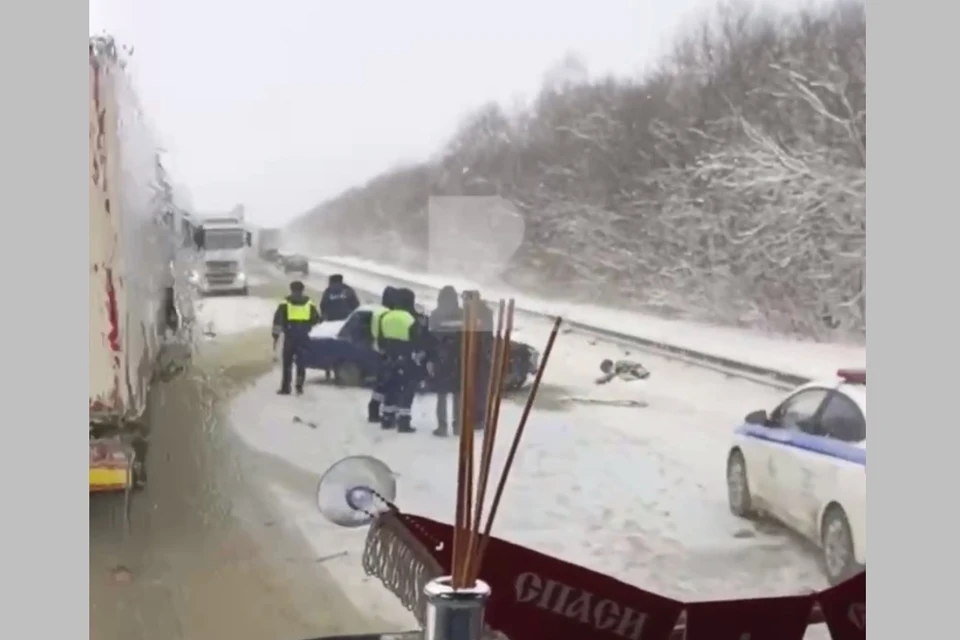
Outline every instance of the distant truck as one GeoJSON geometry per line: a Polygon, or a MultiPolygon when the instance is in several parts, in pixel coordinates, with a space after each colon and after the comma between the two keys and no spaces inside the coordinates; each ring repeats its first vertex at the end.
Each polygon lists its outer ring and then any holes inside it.
{"type": "Polygon", "coordinates": [[[129,497],[131,489],[144,484],[147,442],[144,418],[152,385],[183,370],[189,357],[190,341],[184,337],[193,314],[191,288],[187,283],[187,264],[196,249],[183,233],[188,227],[183,214],[173,203],[173,194],[155,146],[139,112],[139,106],[111,37],[96,37],[89,40],[89,139],[90,165],[89,202],[89,488],[91,492],[122,492],[129,497]]]}
{"type": "Polygon", "coordinates": [[[249,294],[246,264],[247,247],[251,246],[252,235],[243,221],[242,207],[238,207],[242,212],[238,215],[233,212],[227,216],[201,218],[194,239],[201,252],[201,259],[191,275],[192,282],[199,290],[201,294],[238,293],[245,296],[249,294]]]}
{"type": "Polygon", "coordinates": [[[279,259],[279,254],[281,238],[281,230],[276,228],[264,228],[259,231],[257,242],[257,251],[259,256],[263,259],[269,262],[275,262],[279,259]]]}

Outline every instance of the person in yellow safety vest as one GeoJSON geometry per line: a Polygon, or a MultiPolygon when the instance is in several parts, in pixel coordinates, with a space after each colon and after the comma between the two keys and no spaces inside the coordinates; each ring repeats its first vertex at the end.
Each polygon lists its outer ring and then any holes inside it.
{"type": "Polygon", "coordinates": [[[415,296],[411,290],[403,288],[397,291],[394,299],[395,307],[382,315],[379,321],[379,345],[383,360],[384,373],[383,400],[381,408],[381,429],[397,428],[399,433],[412,433],[416,430],[411,425],[411,410],[417,385],[420,380],[417,356],[425,350],[426,340],[425,330],[415,315],[415,296]]]}
{"type": "MultiPolygon", "coordinates": [[[[380,410],[384,397],[384,384],[386,369],[385,363],[382,356],[377,369],[377,375],[370,401],[368,403],[368,422],[373,423],[379,423],[381,419],[380,410]]],[[[371,325],[370,329],[373,347],[375,351],[380,352],[378,341],[380,336],[380,321],[382,316],[393,308],[393,299],[397,290],[391,286],[386,286],[382,293],[381,306],[374,310],[371,316],[371,325]]]]}
{"type": "Polygon", "coordinates": [[[298,395],[302,394],[306,371],[303,360],[304,353],[309,343],[309,333],[311,328],[320,322],[320,315],[316,305],[304,292],[304,284],[298,280],[290,284],[290,294],[278,306],[274,315],[272,333],[275,348],[280,335],[283,335],[282,358],[282,379],[278,395],[289,395],[291,391],[291,375],[294,364],[296,364],[296,377],[295,388],[298,395]]]}

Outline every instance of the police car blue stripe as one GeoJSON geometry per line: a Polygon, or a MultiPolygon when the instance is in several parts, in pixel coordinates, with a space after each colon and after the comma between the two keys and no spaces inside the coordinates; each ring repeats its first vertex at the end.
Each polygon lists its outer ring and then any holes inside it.
{"type": "Polygon", "coordinates": [[[774,445],[794,448],[811,452],[859,465],[866,466],[866,449],[850,444],[824,437],[809,434],[793,430],[775,429],[754,425],[746,424],[736,428],[736,433],[745,437],[766,441],[774,445]]]}

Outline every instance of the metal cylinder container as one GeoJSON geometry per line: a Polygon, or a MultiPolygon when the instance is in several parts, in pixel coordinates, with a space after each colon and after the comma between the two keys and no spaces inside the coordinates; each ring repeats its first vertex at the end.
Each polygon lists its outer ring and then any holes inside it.
{"type": "Polygon", "coordinates": [[[491,593],[489,585],[479,580],[471,587],[459,589],[452,588],[452,577],[446,576],[431,580],[424,588],[426,602],[424,640],[482,640],[484,628],[484,612],[491,593]]]}

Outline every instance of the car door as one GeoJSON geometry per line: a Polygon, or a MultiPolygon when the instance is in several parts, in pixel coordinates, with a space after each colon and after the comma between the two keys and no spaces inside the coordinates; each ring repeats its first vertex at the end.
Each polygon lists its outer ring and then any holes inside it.
{"type": "Polygon", "coordinates": [[[802,521],[803,507],[797,502],[805,480],[805,470],[808,466],[803,449],[798,443],[805,429],[815,422],[819,411],[829,392],[828,388],[813,387],[804,389],[787,398],[773,413],[766,429],[769,439],[766,448],[767,456],[765,468],[766,484],[770,509],[774,516],[793,527],[802,521]]]}
{"type": "Polygon", "coordinates": [[[359,367],[363,376],[367,377],[375,374],[379,359],[373,347],[373,340],[371,329],[373,314],[369,309],[358,309],[353,312],[344,323],[338,334],[338,341],[346,359],[359,367]]]}
{"type": "Polygon", "coordinates": [[[372,349],[372,335],[371,330],[372,312],[361,309],[353,312],[346,320],[338,333],[338,337],[342,340],[348,341],[360,347],[368,347],[372,349]]]}
{"type": "Polygon", "coordinates": [[[808,509],[807,527],[811,538],[818,539],[821,515],[825,507],[832,502],[838,502],[846,513],[852,530],[856,535],[865,530],[866,508],[866,490],[865,453],[866,425],[865,414],[854,400],[844,393],[838,390],[830,393],[817,419],[815,430],[810,436],[820,455],[810,457],[810,481],[801,497],[808,509]]]}

